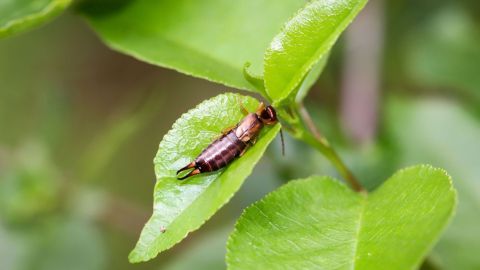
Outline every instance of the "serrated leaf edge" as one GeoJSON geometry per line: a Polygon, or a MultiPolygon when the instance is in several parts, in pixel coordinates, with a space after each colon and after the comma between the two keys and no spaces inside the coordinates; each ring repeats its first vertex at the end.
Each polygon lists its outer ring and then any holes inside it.
{"type": "MultiPolygon", "coordinates": [[[[145,262],[154,258],[160,253],[171,248],[183,240],[192,232],[196,231],[202,226],[221,208],[229,202],[236,192],[231,194],[231,195],[224,203],[218,206],[213,213],[213,214],[208,217],[201,223],[198,226],[187,231],[184,236],[177,241],[171,244],[170,246],[160,250],[149,253],[145,256],[140,255],[135,252],[137,246],[140,238],[134,248],[129,254],[128,258],[130,263],[134,263],[145,262]]],[[[165,137],[171,135],[172,131],[182,122],[184,115],[190,114],[195,111],[200,109],[206,102],[210,102],[214,99],[226,98],[242,96],[248,97],[256,100],[255,98],[235,93],[227,92],[208,99],[200,103],[196,106],[190,109],[186,112],[182,114],[179,119],[173,123],[171,129],[163,136],[159,146],[159,148],[165,137]]],[[[185,210],[186,210],[200,198],[196,198],[185,210]]],[[[280,129],[280,124],[278,124],[274,126],[272,128],[276,128],[280,129]]],[[[254,168],[253,166],[245,179],[250,175],[254,168]]],[[[255,162],[256,164],[260,160],[262,156],[260,156],[255,162]]],[[[149,220],[144,224],[148,224],[151,218],[153,218],[153,213],[149,220]]],[[[155,188],[152,195],[155,196],[155,188]]],[[[156,156],[154,159],[154,165],[155,163],[156,156]]],[[[223,173],[222,171],[218,177],[223,173]]]]}
{"type": "MultiPolygon", "coordinates": [[[[328,48],[332,48],[342,33],[346,28],[355,18],[352,14],[361,10],[366,5],[367,1],[365,0],[360,0],[336,28],[329,36],[326,40],[324,46],[320,46],[315,52],[294,75],[285,88],[292,89],[291,91],[275,99],[272,98],[269,93],[269,89],[267,80],[265,80],[265,90],[270,99],[271,99],[276,103],[280,104],[291,96],[296,96],[298,89],[296,92],[295,90],[315,64],[319,62],[322,58],[329,53],[329,49],[323,53],[319,53],[324,47],[328,48]],[[343,30],[338,31],[339,28],[343,30]]],[[[297,11],[283,26],[280,31],[272,40],[264,55],[264,75],[266,75],[265,68],[267,67],[266,62],[270,55],[272,45],[276,39],[278,39],[282,36],[289,23],[301,13],[311,6],[315,5],[318,0],[307,3],[307,5],[297,11]]]]}
{"type": "MultiPolygon", "coordinates": [[[[288,183],[269,193],[258,201],[252,204],[243,210],[240,216],[237,220],[232,231],[229,236],[226,243],[227,251],[225,256],[226,260],[227,269],[230,269],[231,255],[231,251],[230,246],[236,241],[236,237],[239,232],[237,226],[242,222],[246,215],[247,211],[263,203],[276,193],[281,191],[286,188],[304,181],[331,181],[346,190],[363,197],[363,205],[360,214],[359,230],[357,232],[359,235],[361,226],[361,221],[363,218],[363,212],[365,207],[368,202],[368,194],[356,193],[349,188],[344,184],[335,178],[328,176],[318,176],[314,175],[309,177],[289,181],[288,183]]],[[[456,189],[454,188],[453,181],[451,177],[446,170],[427,164],[420,164],[406,167],[398,170],[388,178],[385,182],[402,174],[409,170],[416,169],[427,169],[433,172],[439,172],[448,179],[449,190],[453,195],[453,202],[448,219],[439,232],[439,236],[445,231],[455,215],[458,203],[458,198],[456,189]]],[[[419,265],[421,261],[434,246],[438,242],[439,238],[435,239],[437,240],[431,242],[419,257],[419,261],[414,264],[419,265]]],[[[355,269],[356,259],[356,252],[359,241],[356,241],[353,257],[353,269],[355,269]]],[[[377,188],[377,190],[382,187],[382,185],[377,188]]]]}
{"type": "Polygon", "coordinates": [[[256,207],[260,204],[264,203],[277,193],[281,192],[285,189],[290,188],[290,186],[305,182],[318,181],[330,181],[337,185],[346,191],[355,194],[351,189],[338,180],[330,176],[323,176],[313,175],[306,178],[300,178],[292,180],[278,188],[270,192],[262,198],[245,208],[235,223],[234,228],[230,234],[227,240],[226,245],[227,249],[225,257],[226,259],[225,261],[228,269],[230,269],[230,263],[231,259],[230,254],[231,253],[230,246],[235,242],[238,231],[237,226],[242,222],[246,215],[249,210],[256,207]]]}

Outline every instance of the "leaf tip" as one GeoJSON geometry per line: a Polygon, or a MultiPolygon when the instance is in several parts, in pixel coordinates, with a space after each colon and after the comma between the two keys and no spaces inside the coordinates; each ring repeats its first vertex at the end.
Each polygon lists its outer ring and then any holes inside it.
{"type": "Polygon", "coordinates": [[[129,263],[134,264],[140,263],[142,262],[146,262],[154,258],[158,255],[159,252],[154,252],[154,253],[146,251],[140,250],[139,247],[138,242],[137,244],[131,252],[129,253],[128,258],[129,263]]]}
{"type": "Polygon", "coordinates": [[[128,257],[128,261],[133,264],[136,263],[142,262],[143,261],[139,255],[136,250],[136,248],[134,249],[129,253],[128,257]]]}

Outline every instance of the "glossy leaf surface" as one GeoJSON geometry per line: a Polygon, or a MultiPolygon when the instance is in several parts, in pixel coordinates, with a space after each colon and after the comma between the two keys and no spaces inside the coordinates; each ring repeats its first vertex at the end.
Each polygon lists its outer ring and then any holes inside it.
{"type": "Polygon", "coordinates": [[[313,66],[324,57],[325,57],[342,32],[368,1],[364,0],[320,0],[310,2],[307,6],[296,14],[291,20],[287,22],[282,31],[274,38],[265,54],[264,73],[265,84],[267,93],[272,100],[276,102],[281,102],[288,98],[295,98],[296,93],[299,85],[313,66]]]}
{"type": "Polygon", "coordinates": [[[62,11],[70,4],[71,0],[2,0],[0,7],[0,38],[8,36],[18,32],[26,30],[40,24],[57,15],[62,11]]]}
{"type": "Polygon", "coordinates": [[[252,63],[250,70],[256,74],[263,73],[263,55],[269,43],[287,19],[306,3],[300,0],[284,0],[280,2],[273,0],[245,0],[241,1],[221,0],[198,1],[194,0],[138,0],[136,1],[123,1],[121,5],[103,7],[104,12],[98,12],[101,3],[93,1],[81,8],[93,28],[110,47],[146,62],[179,71],[183,73],[242,89],[256,91],[256,87],[245,79],[242,72],[244,64],[248,61],[252,63]]]}
{"type": "Polygon", "coordinates": [[[321,58],[319,62],[315,64],[313,68],[310,70],[301,84],[296,95],[296,101],[299,102],[303,101],[307,95],[310,90],[314,85],[320,76],[324,69],[328,61],[329,56],[328,54],[321,58]]]}
{"type": "Polygon", "coordinates": [[[425,166],[416,166],[399,171],[384,183],[380,188],[368,195],[355,193],[344,185],[328,177],[311,177],[305,180],[293,181],[285,185],[248,208],[240,218],[227,244],[227,263],[230,269],[310,269],[314,268],[331,269],[385,269],[386,264],[391,269],[411,269],[416,268],[445,227],[454,210],[456,197],[450,178],[443,170],[425,166]]]}
{"type": "Polygon", "coordinates": [[[180,181],[176,179],[176,171],[190,162],[227,127],[233,126],[243,118],[239,105],[240,99],[250,111],[254,111],[258,105],[258,101],[252,98],[235,94],[223,94],[202,103],[182,116],[162,140],[157,154],[154,160],[157,181],[154,191],[154,209],[153,214],[141,233],[139,241],[129,257],[130,262],[138,262],[148,260],[182,240],[190,232],[197,229],[231,198],[240,187],[255,165],[260,159],[268,145],[279,131],[280,125],[264,128],[255,145],[249,148],[244,155],[236,160],[227,167],[216,172],[203,174],[180,181]]]}

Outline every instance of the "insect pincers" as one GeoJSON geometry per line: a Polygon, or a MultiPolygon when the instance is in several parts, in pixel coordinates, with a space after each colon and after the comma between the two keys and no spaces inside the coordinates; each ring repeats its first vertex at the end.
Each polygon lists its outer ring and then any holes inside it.
{"type": "Polygon", "coordinates": [[[235,159],[243,155],[247,149],[255,143],[260,132],[265,125],[275,125],[278,121],[275,109],[271,106],[267,106],[262,102],[257,109],[255,113],[249,113],[241,104],[241,109],[245,116],[237,125],[224,130],[219,138],[215,140],[200,153],[194,161],[177,171],[177,177],[180,172],[187,170],[192,169],[189,173],[182,177],[178,177],[179,181],[185,179],[191,176],[206,172],[212,172],[220,169],[228,165],[235,159]]]}

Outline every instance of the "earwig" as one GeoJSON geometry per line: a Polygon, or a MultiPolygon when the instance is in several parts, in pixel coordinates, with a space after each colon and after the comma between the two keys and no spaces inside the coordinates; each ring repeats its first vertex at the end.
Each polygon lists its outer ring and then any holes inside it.
{"type": "MultiPolygon", "coordinates": [[[[242,112],[246,115],[237,125],[232,128],[225,130],[221,136],[204,149],[196,159],[184,167],[177,171],[177,175],[181,172],[189,169],[193,169],[188,174],[182,177],[177,177],[177,179],[182,180],[195,175],[206,172],[212,172],[220,169],[228,165],[235,159],[243,155],[248,148],[254,144],[262,128],[266,125],[275,125],[278,121],[275,109],[271,106],[266,106],[261,102],[255,113],[250,113],[241,105],[242,112]]],[[[283,143],[283,135],[282,137],[282,145],[283,143]]]]}

